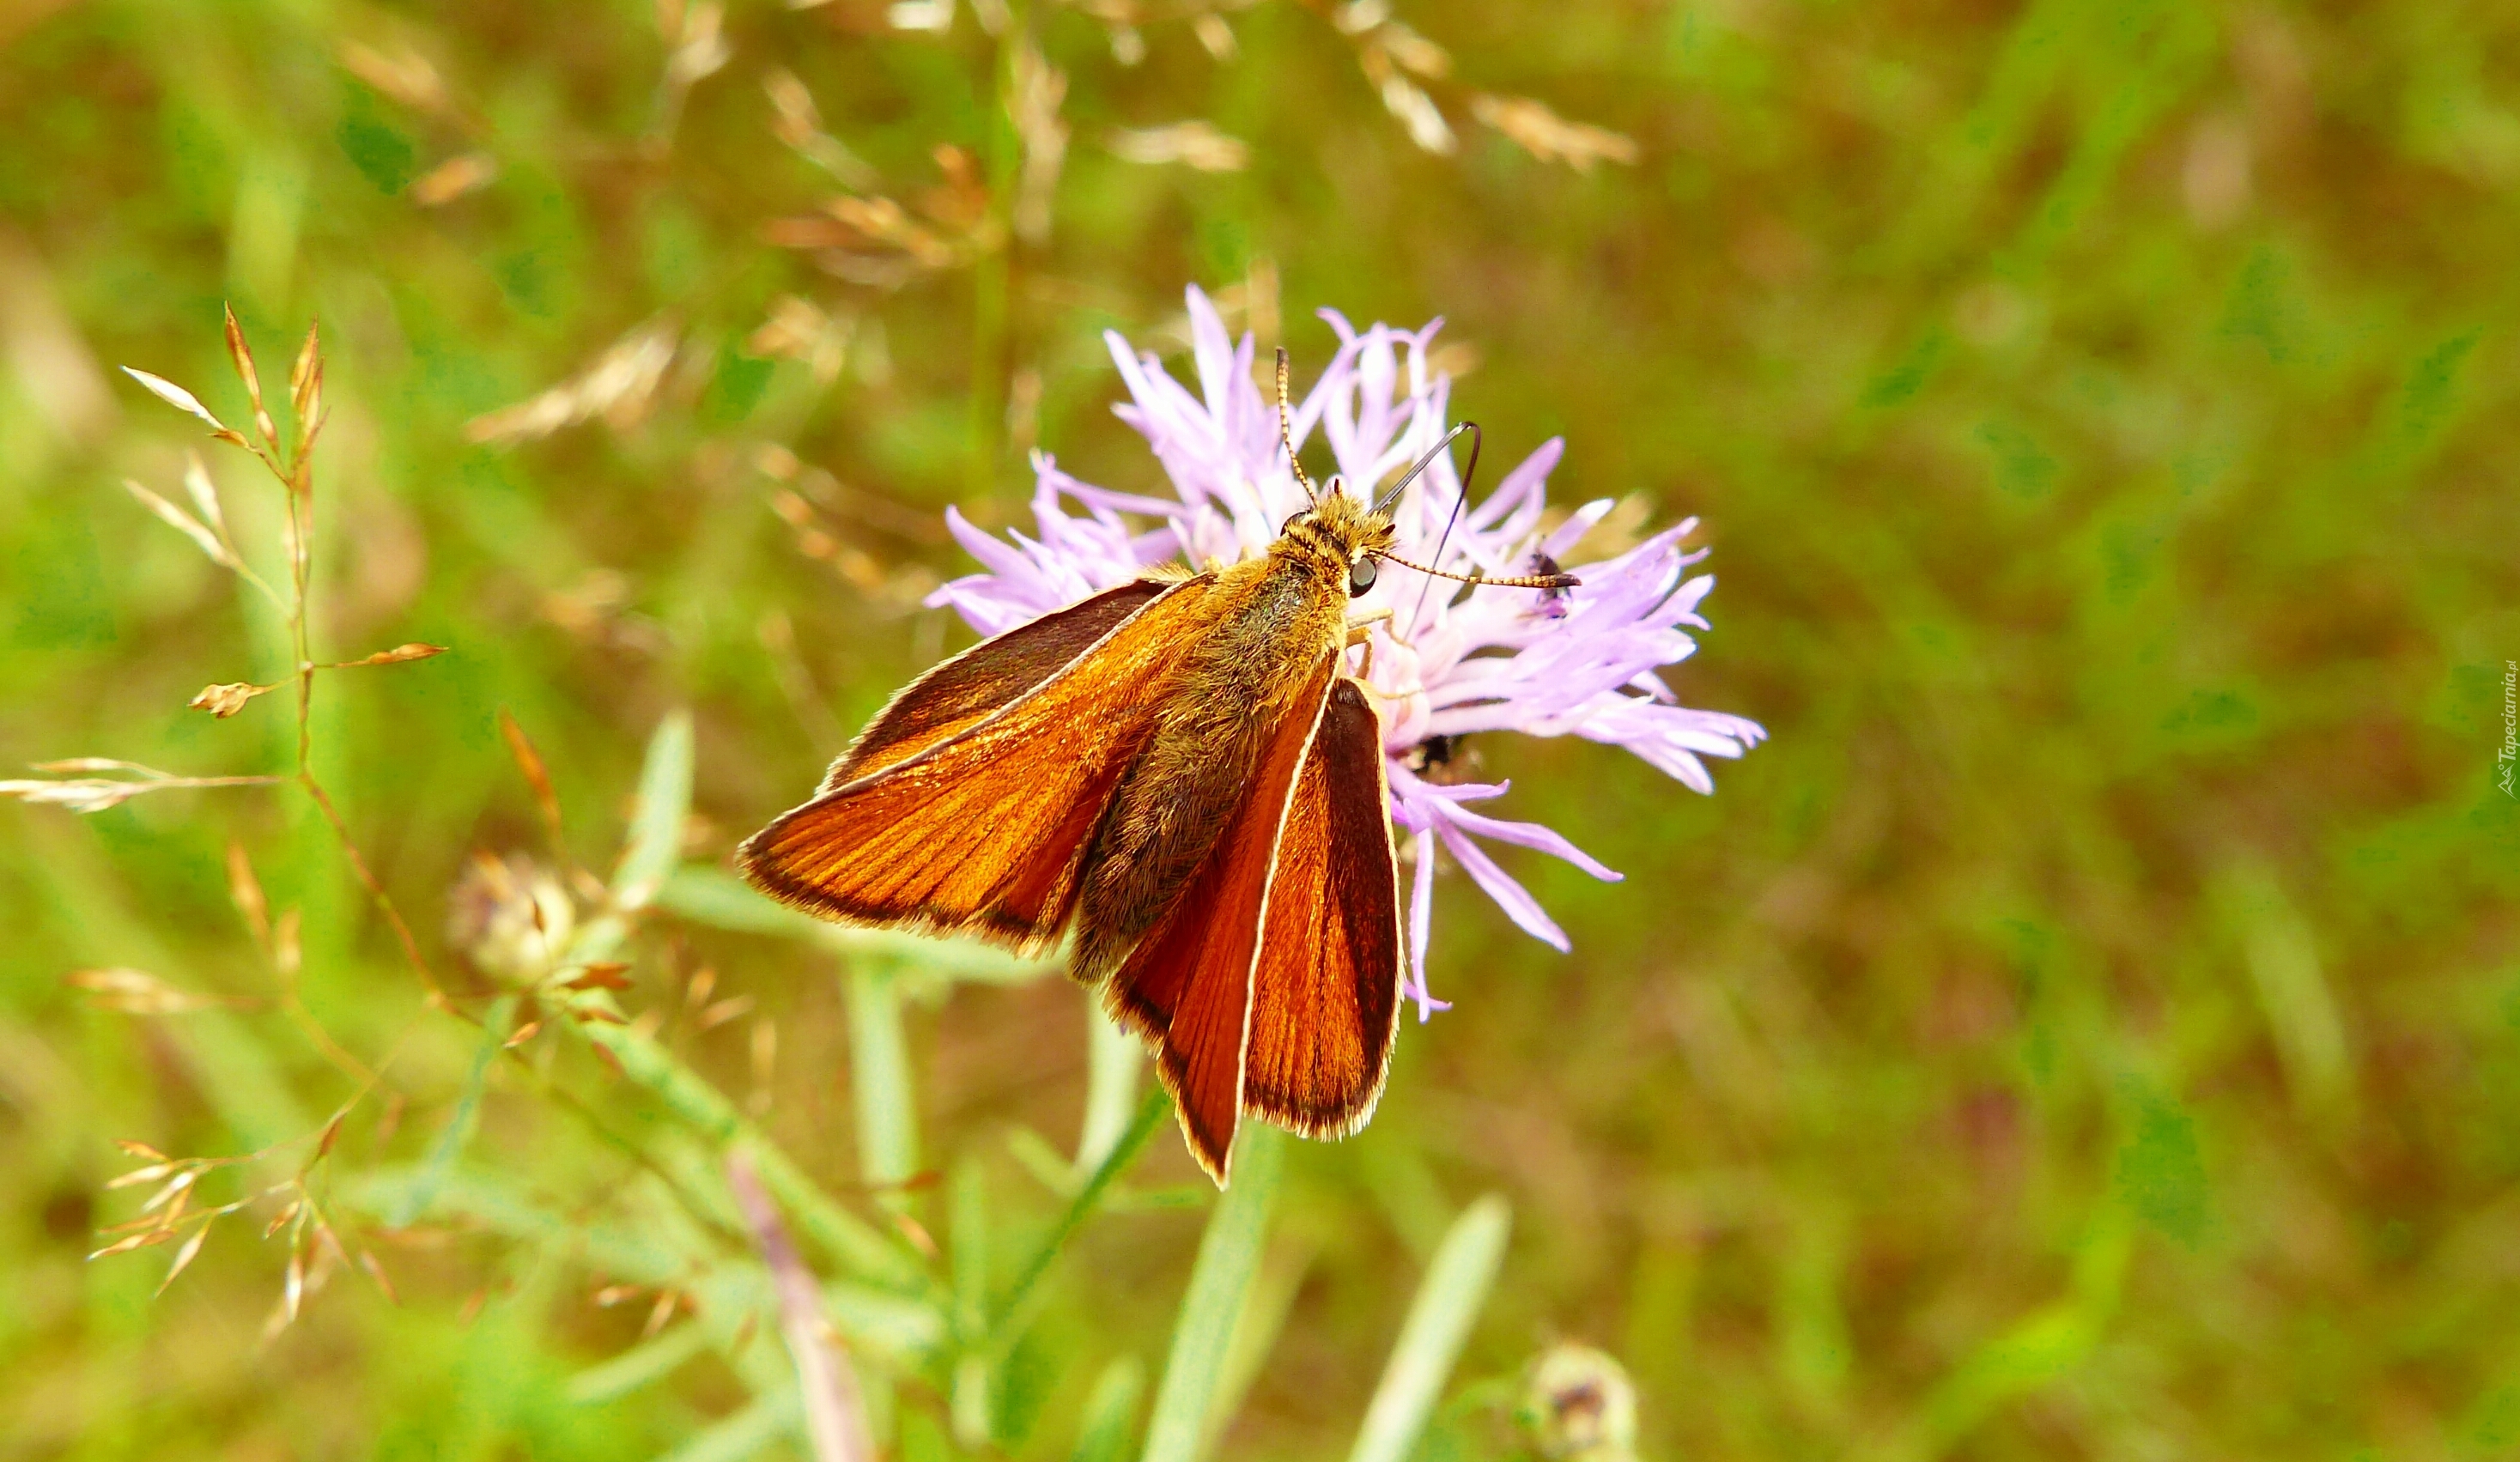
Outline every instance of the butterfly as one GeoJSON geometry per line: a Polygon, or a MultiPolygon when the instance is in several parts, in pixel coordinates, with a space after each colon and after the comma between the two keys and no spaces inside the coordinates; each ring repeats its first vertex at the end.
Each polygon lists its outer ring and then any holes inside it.
{"type": "Polygon", "coordinates": [[[737,856],[744,877],[780,902],[841,922],[975,936],[1025,951],[1045,950],[1072,928],[1071,973],[1100,992],[1108,1014],[1149,1043],[1193,1157],[1222,1187],[1243,1114],[1315,1137],[1343,1137],[1368,1123],[1384,1085],[1397,1020],[1402,954],[1396,856],[1387,813],[1382,722],[1365,678],[1348,672],[1348,652],[1392,612],[1349,613],[1388,561],[1436,577],[1553,592],[1579,582],[1561,571],[1510,579],[1447,574],[1395,556],[1391,504],[1465,430],[1473,435],[1468,477],[1476,471],[1477,427],[1464,421],[1371,505],[1334,477],[1319,491],[1296,458],[1287,421],[1285,354],[1278,352],[1281,441],[1307,501],[1261,557],[1200,569],[1161,568],[985,641],[935,667],[893,697],[832,767],[816,795],[747,839],[737,856]]]}

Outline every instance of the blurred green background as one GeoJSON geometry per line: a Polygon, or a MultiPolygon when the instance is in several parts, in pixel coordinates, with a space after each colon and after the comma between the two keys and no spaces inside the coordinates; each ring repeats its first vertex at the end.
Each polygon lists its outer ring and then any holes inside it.
{"type": "MultiPolygon", "coordinates": [[[[1311,373],[1333,346],[1314,308],[1412,325],[1439,313],[1458,404],[1510,459],[1562,431],[1556,501],[1632,496],[1658,520],[1701,514],[1720,583],[1683,698],[1762,720],[1774,736],[1700,799],[1607,747],[1528,740],[1484,748],[1511,798],[1630,876],[1618,886],[1511,858],[1576,940],[1569,957],[1521,937],[1459,876],[1442,884],[1432,982],[1458,1008],[1403,1032],[1390,1097],[1357,1139],[1290,1146],[1253,1305],[1266,1313],[1221,1456],[1306,1459],[1344,1452],[1419,1274],[1454,1213],[1486,1191],[1513,1205],[1510,1247],[1420,1456],[1522,1455],[1508,1393],[1536,1350],[1580,1338],[1629,1366],[1647,1457],[2498,1457],[2520,1448],[2520,804],[2496,785],[2520,628],[2520,9],[2477,3],[1830,3],[1087,4],[384,5],[0,0],[0,764],[105,755],[194,774],[285,770],[293,736],[284,693],[218,722],[183,706],[202,685],[285,674],[278,620],[117,484],[180,496],[183,452],[202,444],[249,557],[276,565],[277,491],[112,369],[147,368],[243,419],[218,322],[231,303],[274,391],[311,317],[331,350],[317,485],[318,655],[428,640],[451,654],[321,683],[315,763],[431,959],[468,991],[449,895],[477,851],[548,855],[496,717],[509,710],[548,760],[575,859],[611,867],[651,732],[678,706],[698,725],[689,858],[704,865],[799,794],[881,696],[967,634],[918,598],[966,567],[940,512],[1019,523],[1031,445],[1114,488],[1160,481],[1124,425],[1102,330],[1178,351],[1188,283],[1311,373]]],[[[481,1078],[472,1027],[432,1011],[311,806],[290,791],[161,792],[98,815],[0,808],[0,1456],[610,1457],[660,1454],[742,1412],[748,1373],[713,1351],[589,1402],[586,1371],[637,1346],[663,1272],[609,1307],[603,1233],[665,1224],[605,1125],[662,1131],[656,1101],[556,1034],[481,1078]],[[179,1155],[243,1153],[318,1129],[351,1085],[292,1021],[227,891],[232,840],[302,923],[304,1005],[358,1059],[396,1058],[331,1160],[345,1224],[368,1175],[461,1152],[433,1220],[369,1234],[402,1303],[346,1274],[265,1341],[288,1248],[240,1216],[160,1299],[166,1250],[82,1262],[147,1190],[104,1191],[128,1137],[179,1155]],[[109,1011],[64,976],[119,965],[228,1004],[159,1017],[109,1011]]],[[[958,1285],[1002,1286],[1060,1200],[1041,1155],[1072,1145],[1087,1088],[1087,1006],[1063,980],[912,983],[905,1029],[920,1145],[885,1160],[949,1180],[870,1191],[864,1030],[830,949],[663,913],[640,922],[621,998],[850,1208],[943,1236],[958,1285]]],[[[932,1381],[903,1380],[881,1424],[897,1456],[1092,1456],[1095,1379],[1157,1374],[1208,1200],[1168,1129],[1050,1288],[977,1425],[932,1381]]]]}

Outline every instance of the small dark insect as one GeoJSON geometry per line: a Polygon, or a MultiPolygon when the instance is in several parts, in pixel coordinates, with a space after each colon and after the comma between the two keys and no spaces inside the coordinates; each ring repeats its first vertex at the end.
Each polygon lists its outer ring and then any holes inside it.
{"type": "MultiPolygon", "coordinates": [[[[744,876],[773,897],[830,919],[980,936],[1022,949],[1046,948],[1073,925],[1072,973],[1102,991],[1106,1009],[1151,1044],[1193,1155],[1221,1185],[1244,1112],[1316,1138],[1347,1134],[1367,1123],[1384,1083],[1398,1006],[1401,930],[1378,711],[1343,657],[1387,611],[1351,618],[1346,603],[1373,587],[1380,560],[1455,579],[1394,556],[1390,504],[1470,425],[1465,422],[1371,506],[1333,480],[1319,493],[1293,457],[1282,351],[1278,360],[1282,441],[1311,506],[1288,520],[1265,556],[1195,573],[1160,573],[1112,589],[983,642],[935,668],[896,696],[832,767],[818,795],[750,838],[738,854],[744,876]]],[[[1577,581],[1556,571],[1488,584],[1553,592],[1577,581]]]]}
{"type": "MultiPolygon", "coordinates": [[[[1563,618],[1567,612],[1566,603],[1569,598],[1566,587],[1558,586],[1541,591],[1538,603],[1538,612],[1551,619],[1563,618]]],[[[1534,551],[1528,562],[1529,572],[1536,577],[1564,578],[1562,566],[1553,556],[1543,551],[1534,551]]]]}

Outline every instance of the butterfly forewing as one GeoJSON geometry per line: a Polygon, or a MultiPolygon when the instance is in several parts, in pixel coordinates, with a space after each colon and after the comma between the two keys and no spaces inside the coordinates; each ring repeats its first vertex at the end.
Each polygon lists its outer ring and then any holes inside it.
{"type": "Polygon", "coordinates": [[[935,667],[893,698],[832,767],[822,788],[828,791],[906,760],[968,730],[1040,685],[1089,651],[1126,620],[1173,585],[1165,580],[1138,580],[1103,592],[993,638],[935,667]]]}
{"type": "Polygon", "coordinates": [[[1265,911],[1272,896],[1271,875],[1292,792],[1335,673],[1335,660],[1326,654],[1302,690],[1270,728],[1244,796],[1205,861],[1160,925],[1142,939],[1112,978],[1105,997],[1115,1015],[1157,1042],[1159,1073],[1172,1092],[1193,1155],[1218,1181],[1224,1181],[1242,1102],[1242,1061],[1265,911]]]}
{"type": "Polygon", "coordinates": [[[1332,688],[1294,790],[1278,847],[1259,961],[1255,969],[1242,1102],[1252,1114],[1311,1136],[1340,1136],[1364,1126],[1382,1088],[1396,1022],[1400,962],[1397,871],[1387,818],[1380,723],[1358,681],[1342,678],[1332,688]]]}
{"type": "MultiPolygon", "coordinates": [[[[992,712],[975,714],[973,687],[1015,683],[1039,660],[1039,646],[1020,630],[982,644],[954,664],[979,659],[956,677],[933,675],[897,699],[851,756],[888,726],[899,731],[869,759],[875,767],[784,816],[746,842],[739,856],[746,874],[768,893],[817,913],[844,920],[973,933],[1034,948],[1054,938],[1073,903],[1081,853],[1122,774],[1143,745],[1182,644],[1197,635],[1210,580],[1199,577],[1163,587],[1064,665],[992,712]],[[984,652],[1008,642],[1015,669],[994,674],[984,652]],[[936,690],[938,705],[930,708],[919,695],[923,687],[936,690]],[[885,756],[915,742],[922,748],[906,756],[885,756]]],[[[1073,639],[1082,629],[1072,624],[1047,633],[1073,639]]]]}

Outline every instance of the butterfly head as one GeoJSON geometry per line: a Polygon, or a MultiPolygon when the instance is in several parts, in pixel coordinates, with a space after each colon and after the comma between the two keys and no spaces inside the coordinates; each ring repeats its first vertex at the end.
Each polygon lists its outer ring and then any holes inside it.
{"type": "Polygon", "coordinates": [[[1349,598],[1362,597],[1378,581],[1378,559],[1394,547],[1395,534],[1392,517],[1345,491],[1342,479],[1334,477],[1309,508],[1287,519],[1282,529],[1279,551],[1297,558],[1322,577],[1344,582],[1349,598]]]}
{"type": "MultiPolygon", "coordinates": [[[[1549,564],[1549,572],[1501,580],[1476,572],[1465,576],[1416,563],[1391,553],[1397,539],[1391,510],[1407,487],[1449,452],[1453,442],[1465,433],[1472,439],[1468,467],[1461,474],[1453,510],[1459,513],[1477,465],[1480,435],[1475,422],[1460,422],[1372,503],[1351,493],[1341,477],[1333,475],[1325,490],[1317,491],[1295,451],[1289,408],[1287,352],[1282,348],[1277,353],[1278,409],[1282,442],[1291,473],[1305,493],[1310,507],[1286,520],[1274,553],[1300,557],[1324,578],[1343,576],[1351,599],[1369,593],[1379,579],[1379,561],[1387,559],[1432,577],[1559,592],[1580,585],[1580,581],[1549,564]]],[[[1440,558],[1445,539],[1437,540],[1435,557],[1440,558]]]]}

